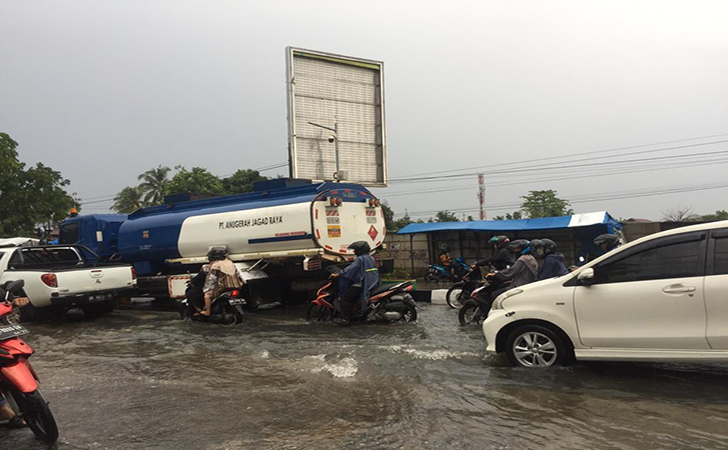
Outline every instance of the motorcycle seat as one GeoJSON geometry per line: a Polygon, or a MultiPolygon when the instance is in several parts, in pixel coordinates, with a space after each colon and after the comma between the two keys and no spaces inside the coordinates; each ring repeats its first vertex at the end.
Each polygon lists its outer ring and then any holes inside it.
{"type": "Polygon", "coordinates": [[[394,286],[390,284],[387,285],[381,285],[371,291],[370,290],[370,295],[377,295],[390,289],[391,286],[394,286]]]}

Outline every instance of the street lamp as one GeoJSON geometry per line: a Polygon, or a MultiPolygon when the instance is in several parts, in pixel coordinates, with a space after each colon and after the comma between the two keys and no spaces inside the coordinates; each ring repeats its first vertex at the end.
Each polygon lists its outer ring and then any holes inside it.
{"type": "Polygon", "coordinates": [[[311,125],[324,129],[328,130],[334,133],[328,140],[335,143],[335,169],[334,178],[336,182],[340,182],[339,171],[339,151],[338,128],[338,122],[335,122],[334,127],[332,128],[311,122],[307,122],[311,125]]]}

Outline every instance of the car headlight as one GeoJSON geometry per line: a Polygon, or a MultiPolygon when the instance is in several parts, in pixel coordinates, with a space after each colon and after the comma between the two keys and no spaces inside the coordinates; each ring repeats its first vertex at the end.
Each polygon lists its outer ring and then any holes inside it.
{"type": "Polygon", "coordinates": [[[496,310],[503,309],[503,302],[507,299],[524,292],[522,289],[511,289],[498,296],[495,300],[492,305],[491,310],[496,310]]]}

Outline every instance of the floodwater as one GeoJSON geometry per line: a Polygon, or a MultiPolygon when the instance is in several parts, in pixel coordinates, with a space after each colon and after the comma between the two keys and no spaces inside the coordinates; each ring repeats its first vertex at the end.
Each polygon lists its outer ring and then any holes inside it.
{"type": "MultiPolygon", "coordinates": [[[[181,321],[173,312],[122,310],[92,322],[72,318],[54,323],[34,325],[27,340],[38,350],[32,359],[61,430],[60,449],[480,449],[728,449],[728,366],[629,364],[584,364],[541,370],[510,368],[499,358],[485,356],[483,335],[477,328],[459,329],[456,311],[437,305],[421,305],[418,324],[341,326],[306,324],[303,307],[262,311],[247,315],[244,325],[230,328],[181,321]]],[[[28,430],[0,430],[0,450],[43,449],[28,430]]]]}

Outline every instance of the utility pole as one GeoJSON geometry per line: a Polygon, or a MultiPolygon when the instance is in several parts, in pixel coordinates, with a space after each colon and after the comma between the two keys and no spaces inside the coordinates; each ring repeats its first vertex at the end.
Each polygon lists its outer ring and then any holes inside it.
{"type": "Polygon", "coordinates": [[[484,174],[480,173],[482,174],[478,174],[478,192],[477,196],[479,201],[479,220],[486,220],[485,201],[485,187],[484,174]]]}

